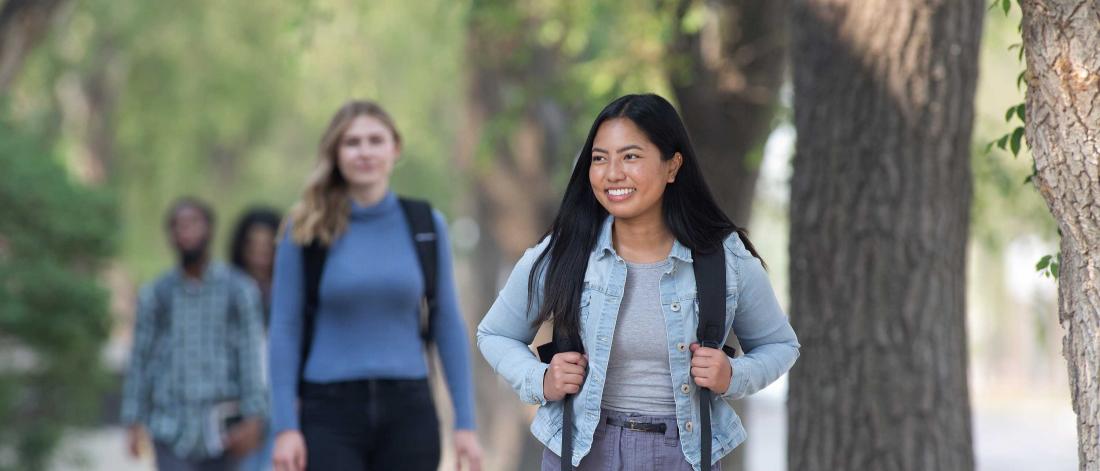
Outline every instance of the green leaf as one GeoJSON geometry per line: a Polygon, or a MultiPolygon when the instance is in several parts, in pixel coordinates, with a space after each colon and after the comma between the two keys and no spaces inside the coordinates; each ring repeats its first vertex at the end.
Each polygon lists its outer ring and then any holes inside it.
{"type": "Polygon", "coordinates": [[[1017,127],[1013,132],[1011,136],[1011,150],[1016,157],[1021,147],[1021,141],[1024,135],[1024,127],[1017,127]]]}
{"type": "Polygon", "coordinates": [[[1035,176],[1034,174],[1030,175],[1029,175],[1024,179],[1023,184],[1026,184],[1024,185],[1031,183],[1031,182],[1035,176]]]}
{"type": "Polygon", "coordinates": [[[1018,55],[1018,61],[1023,61],[1025,51],[1023,47],[1022,46],[1019,50],[1018,55]]]}
{"type": "Polygon", "coordinates": [[[1018,90],[1021,86],[1024,82],[1026,71],[1026,70],[1021,72],[1020,73],[1017,78],[1016,83],[1018,90]]]}
{"type": "Polygon", "coordinates": [[[1013,106],[1009,108],[1008,108],[1005,114],[1005,121],[1007,122],[1011,120],[1012,116],[1014,116],[1016,113],[1017,106],[1013,106]]]}
{"type": "Polygon", "coordinates": [[[694,4],[685,13],[681,20],[681,27],[682,31],[689,34],[699,32],[702,28],[706,20],[707,11],[705,6],[701,4],[694,4]]]}
{"type": "Polygon", "coordinates": [[[997,140],[996,143],[997,147],[1003,150],[1006,150],[1006,145],[1010,135],[1006,134],[997,140]]]}
{"type": "Polygon", "coordinates": [[[987,10],[987,11],[991,11],[999,5],[1000,1],[1001,0],[993,0],[987,10]]]}
{"type": "Polygon", "coordinates": [[[995,143],[995,141],[991,141],[985,146],[984,151],[987,155],[991,150],[993,146],[995,143]]]}
{"type": "Polygon", "coordinates": [[[1058,263],[1052,263],[1050,267],[1050,271],[1056,280],[1059,276],[1060,268],[1060,264],[1058,263]]]}
{"type": "Polygon", "coordinates": [[[1003,8],[1004,12],[1007,15],[1009,13],[1011,5],[1011,1],[1009,0],[1003,0],[1002,3],[1003,8]]]}
{"type": "Polygon", "coordinates": [[[1039,261],[1036,266],[1036,271],[1041,271],[1049,266],[1051,261],[1052,255],[1047,255],[1042,257],[1039,261]]]}
{"type": "Polygon", "coordinates": [[[1027,122],[1025,120],[1025,104],[1019,104],[1016,109],[1017,113],[1017,117],[1023,122],[1027,122]]]}

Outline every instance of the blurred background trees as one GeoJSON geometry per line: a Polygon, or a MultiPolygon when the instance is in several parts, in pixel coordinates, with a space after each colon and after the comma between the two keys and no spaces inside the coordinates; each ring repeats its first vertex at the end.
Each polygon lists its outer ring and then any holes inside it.
{"type": "MultiPolygon", "coordinates": [[[[0,418],[20,416],[48,431],[36,436],[6,425],[0,433],[0,464],[25,469],[39,468],[65,425],[87,424],[103,394],[117,387],[101,369],[117,372],[125,363],[135,287],[172,263],[161,225],[162,211],[175,196],[193,193],[216,203],[221,254],[231,221],[244,206],[259,203],[285,208],[296,199],[313,160],[318,136],[333,110],[352,96],[378,100],[395,116],[406,142],[393,182],[398,192],[429,198],[450,220],[464,312],[471,327],[480,319],[517,257],[541,236],[555,211],[564,181],[596,111],[622,93],[654,91],[676,102],[690,130],[713,190],[737,223],[749,226],[786,306],[789,181],[796,133],[838,165],[873,166],[894,154],[845,153],[852,142],[792,122],[792,95],[826,102],[840,99],[789,85],[788,26],[793,10],[807,1],[637,0],[584,2],[477,0],[254,2],[235,0],[170,3],[130,0],[0,1],[0,273],[0,358],[36,358],[0,368],[14,379],[0,384],[0,418]],[[83,413],[48,413],[24,398],[67,399],[83,413]],[[50,276],[50,292],[66,295],[33,299],[22,289],[50,276]],[[43,374],[54,362],[66,369],[43,374]]],[[[1013,80],[1022,68],[1007,47],[1020,39],[1015,20],[998,15],[985,22],[978,78],[973,70],[948,69],[951,80],[978,80],[973,137],[954,143],[954,153],[972,166],[973,200],[955,199],[952,213],[970,228],[951,243],[953,256],[966,243],[968,275],[943,280],[957,297],[965,281],[970,385],[977,391],[1010,391],[1041,382],[1064,392],[1053,282],[1034,273],[1035,260],[1057,251],[1057,231],[1040,197],[1021,182],[1031,171],[1031,158],[981,150],[1005,131],[1004,110],[1023,99],[1013,80]]],[[[540,451],[525,430],[532,412],[475,356],[480,416],[489,469],[529,469],[540,451]]],[[[842,59],[820,48],[801,49],[799,65],[842,59]]],[[[796,323],[821,322],[813,308],[791,310],[796,323]]],[[[724,462],[726,469],[749,469],[742,454],[724,462]]],[[[854,111],[834,111],[827,124],[862,115],[854,111]]],[[[892,131],[867,135],[873,141],[893,136],[892,131]]],[[[961,95],[951,106],[965,107],[971,98],[961,95]]],[[[960,323],[959,297],[950,316],[960,323]]],[[[967,27],[982,22],[974,11],[967,27]]],[[[897,351],[899,360],[915,351],[897,351]]]]}

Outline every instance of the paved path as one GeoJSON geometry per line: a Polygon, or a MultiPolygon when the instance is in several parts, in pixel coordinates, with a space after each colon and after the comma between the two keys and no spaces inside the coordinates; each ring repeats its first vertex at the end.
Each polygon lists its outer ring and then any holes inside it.
{"type": "MultiPolygon", "coordinates": [[[[1077,471],[1075,417],[1068,402],[1052,398],[1012,398],[984,399],[976,403],[974,411],[975,447],[979,471],[1077,471]]],[[[785,385],[779,383],[750,399],[750,413],[748,451],[750,471],[781,471],[786,469],[785,445],[786,413],[784,405],[785,385]]],[[[96,430],[75,435],[64,446],[54,470],[133,471],[152,471],[151,459],[136,461],[124,454],[124,430],[116,427],[96,430]],[[82,455],[85,466],[80,465],[82,455]]]]}

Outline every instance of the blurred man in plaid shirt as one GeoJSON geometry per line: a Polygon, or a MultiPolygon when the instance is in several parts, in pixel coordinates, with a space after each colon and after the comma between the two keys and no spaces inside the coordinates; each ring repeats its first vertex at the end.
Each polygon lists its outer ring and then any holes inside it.
{"type": "Polygon", "coordinates": [[[209,246],[213,234],[214,216],[209,206],[191,197],[177,200],[168,213],[166,227],[180,264],[142,288],[139,295],[131,358],[123,393],[122,420],[129,428],[130,453],[138,457],[146,436],[153,441],[158,470],[235,470],[237,459],[259,444],[267,411],[267,392],[261,368],[263,332],[260,295],[255,283],[246,275],[224,264],[210,261],[209,246]]]}

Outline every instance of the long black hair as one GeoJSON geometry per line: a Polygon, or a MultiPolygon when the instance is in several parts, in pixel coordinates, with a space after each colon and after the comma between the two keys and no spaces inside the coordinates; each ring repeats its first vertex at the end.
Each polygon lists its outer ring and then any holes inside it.
{"type": "Polygon", "coordinates": [[[242,271],[248,271],[245,265],[244,252],[247,242],[248,233],[254,225],[259,225],[271,229],[273,234],[278,234],[281,218],[278,212],[273,209],[265,207],[252,207],[241,215],[236,224],[231,241],[229,256],[231,263],[242,271]]]}
{"type": "Polygon", "coordinates": [[[549,243],[536,260],[529,275],[528,293],[537,293],[536,287],[541,281],[544,288],[543,302],[533,326],[554,319],[554,337],[560,351],[579,351],[581,345],[579,331],[580,302],[587,265],[603,222],[609,214],[596,198],[590,185],[589,176],[594,138],[601,124],[610,119],[623,118],[631,120],[660,150],[662,160],[671,160],[678,151],[683,161],[675,181],[666,185],[662,199],[662,210],[665,223],[677,241],[695,252],[705,253],[721,249],[725,238],[736,231],[752,255],[760,258],[743,229],[735,225],[715,201],[703,177],[689,136],[675,108],[666,99],[654,94],[625,95],[613,101],[602,110],[593,123],[575,165],[557,215],[547,232],[549,243]],[[539,280],[538,274],[545,265],[545,280],[539,280]]]}

